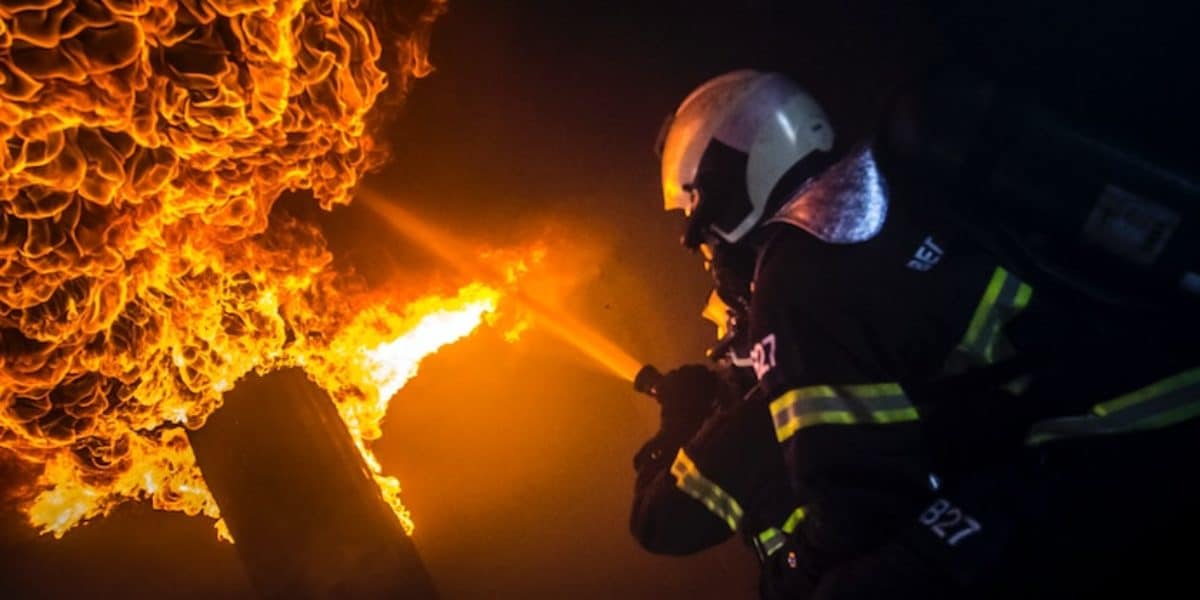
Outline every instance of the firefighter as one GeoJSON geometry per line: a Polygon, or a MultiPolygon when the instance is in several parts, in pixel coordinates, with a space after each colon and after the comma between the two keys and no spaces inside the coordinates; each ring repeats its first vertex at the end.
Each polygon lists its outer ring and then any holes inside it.
{"type": "MultiPolygon", "coordinates": [[[[785,598],[982,597],[987,593],[1074,594],[1115,583],[1109,575],[1129,568],[1096,569],[1131,547],[1150,557],[1170,532],[1198,531],[1188,510],[1200,493],[1172,476],[1172,459],[1195,453],[1200,409],[1200,350],[1194,312],[1142,311],[1095,301],[1048,273],[1015,266],[984,245],[939,196],[949,189],[917,176],[880,138],[853,145],[838,139],[821,106],[800,86],[782,75],[744,70],[724,74],[701,85],[678,107],[662,135],[662,180],[666,208],[688,216],[684,244],[712,256],[753,254],[753,261],[739,260],[750,288],[745,328],[755,386],[722,414],[744,419],[746,426],[722,425],[729,417],[702,419],[689,407],[690,424],[657,448],[679,448],[668,468],[680,493],[669,494],[661,469],[641,468],[635,515],[650,512],[669,526],[639,535],[651,550],[685,553],[717,539],[699,533],[702,509],[729,518],[736,494],[751,495],[763,485],[766,445],[775,444],[797,510],[773,579],[785,598]],[[664,517],[673,510],[692,519],[664,517]]],[[[664,383],[664,434],[677,406],[707,406],[687,375],[676,373],[664,383]]]]}

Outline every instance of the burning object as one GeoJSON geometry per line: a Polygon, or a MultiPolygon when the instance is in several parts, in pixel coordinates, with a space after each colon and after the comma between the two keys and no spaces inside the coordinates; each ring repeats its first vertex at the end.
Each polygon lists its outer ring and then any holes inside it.
{"type": "MultiPolygon", "coordinates": [[[[149,499],[157,508],[220,517],[195,461],[186,431],[201,428],[234,383],[247,374],[298,365],[331,394],[360,440],[379,435],[375,419],[397,379],[385,385],[362,351],[379,345],[338,343],[365,308],[387,306],[382,295],[335,267],[316,227],[272,211],[279,199],[304,191],[327,209],[347,202],[362,173],[382,163],[384,151],[371,134],[372,107],[427,67],[423,47],[442,2],[426,2],[407,20],[371,19],[396,3],[344,0],[135,0],[0,0],[0,242],[0,445],[42,471],[30,486],[27,512],[33,525],[56,536],[128,499],[149,499]],[[389,45],[382,44],[379,23],[387,22],[389,45]]],[[[418,319],[401,308],[376,320],[377,337],[400,339],[418,319]]],[[[401,516],[393,481],[380,476],[401,516]]]]}
{"type": "Polygon", "coordinates": [[[438,596],[410,537],[388,508],[371,478],[375,475],[367,466],[325,392],[308,380],[304,371],[289,369],[243,379],[226,396],[226,405],[209,419],[205,427],[190,434],[196,455],[237,543],[236,550],[258,595],[263,598],[387,598],[432,599],[438,596]]]}

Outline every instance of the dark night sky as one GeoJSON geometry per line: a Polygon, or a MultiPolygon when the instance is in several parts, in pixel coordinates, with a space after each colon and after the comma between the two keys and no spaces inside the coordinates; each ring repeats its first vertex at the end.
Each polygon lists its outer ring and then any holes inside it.
{"type": "MultiPolygon", "coordinates": [[[[746,66],[787,71],[809,84],[826,103],[841,131],[855,136],[867,130],[888,94],[935,46],[922,16],[885,1],[824,2],[822,6],[772,0],[627,2],[588,0],[545,2],[468,2],[454,2],[434,30],[432,57],[438,71],[418,83],[392,131],[395,159],[368,182],[416,212],[483,244],[503,246],[543,235],[565,263],[585,255],[576,267],[579,284],[561,301],[636,356],[664,367],[700,359],[713,330],[698,317],[708,290],[699,261],[676,244],[681,222],[660,211],[657,168],[651,149],[661,119],[700,81],[727,70],[746,66]]],[[[514,346],[489,329],[428,359],[418,377],[394,399],[378,450],[387,472],[399,476],[417,523],[416,542],[438,586],[447,598],[751,598],[755,583],[754,561],[738,541],[690,558],[657,557],[640,550],[626,531],[634,451],[656,429],[658,408],[551,337],[535,330],[514,346]]],[[[184,598],[249,597],[249,586],[231,546],[217,542],[208,522],[128,504],[112,515],[71,532],[60,542],[35,537],[11,511],[2,514],[4,568],[0,580],[13,597],[162,597],[184,598]]],[[[336,252],[374,277],[402,268],[420,282],[438,267],[384,229],[360,206],[322,216],[336,252]]]]}

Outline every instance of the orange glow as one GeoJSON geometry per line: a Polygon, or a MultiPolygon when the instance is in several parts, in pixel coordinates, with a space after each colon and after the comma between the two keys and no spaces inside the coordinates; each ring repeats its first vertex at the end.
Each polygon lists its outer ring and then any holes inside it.
{"type": "MultiPolygon", "coordinates": [[[[369,188],[359,190],[358,200],[382,217],[394,230],[403,235],[468,277],[483,280],[509,280],[512,272],[503,270],[497,272],[495,268],[470,258],[469,246],[448,232],[422,220],[369,188]]],[[[516,290],[509,297],[534,317],[534,322],[562,341],[572,346],[622,379],[632,382],[643,364],[630,355],[613,342],[589,326],[549,303],[516,290]]]]}
{"type": "Polygon", "coordinates": [[[617,376],[631,383],[644,364],[631,356],[613,342],[579,320],[560,310],[552,307],[523,294],[517,294],[514,299],[533,313],[535,322],[560,339],[574,347],[588,357],[594,360],[617,376]]]}
{"type": "Polygon", "coordinates": [[[289,192],[305,191],[327,210],[347,203],[362,174],[383,162],[384,152],[367,125],[389,86],[399,95],[409,80],[429,70],[425,55],[429,27],[444,2],[431,0],[411,31],[386,31],[401,69],[385,74],[380,33],[364,12],[388,4],[358,0],[139,0],[41,0],[0,4],[0,165],[0,445],[41,471],[26,510],[32,525],[55,536],[130,499],[150,500],[156,508],[219,519],[219,511],[196,464],[185,430],[201,427],[241,376],[299,364],[332,395],[398,515],[412,526],[397,498],[398,482],[383,476],[365,444],[376,437],[388,397],[413,374],[421,357],[468,333],[494,306],[496,292],[470,285],[453,298],[430,297],[402,307],[336,268],[319,229],[272,209],[289,192]]]}
{"type": "Polygon", "coordinates": [[[318,347],[308,354],[300,354],[298,361],[318,384],[332,393],[340,414],[382,493],[409,533],[413,528],[412,518],[399,498],[400,484],[396,478],[383,474],[381,465],[367,444],[382,437],[381,425],[391,399],[417,372],[421,361],[441,348],[466,336],[482,324],[487,316],[495,313],[500,299],[500,291],[475,282],[462,288],[454,297],[427,296],[396,310],[384,302],[368,306],[340,331],[327,347],[318,347]]]}
{"type": "Polygon", "coordinates": [[[703,310],[701,316],[712,323],[716,326],[716,339],[720,340],[725,338],[729,331],[730,325],[730,310],[728,306],[720,297],[714,289],[711,293],[703,310]]]}
{"type": "MultiPolygon", "coordinates": [[[[385,402],[403,387],[407,381],[417,374],[418,365],[423,357],[438,350],[441,346],[457,340],[471,332],[482,322],[484,314],[495,311],[499,294],[495,290],[476,284],[462,290],[454,308],[448,307],[449,302],[442,302],[426,307],[409,307],[414,311],[422,315],[418,323],[400,337],[380,344],[365,351],[366,361],[370,370],[370,378],[380,389],[380,400],[385,402]]],[[[362,337],[351,333],[352,345],[360,345],[362,337]]]]}

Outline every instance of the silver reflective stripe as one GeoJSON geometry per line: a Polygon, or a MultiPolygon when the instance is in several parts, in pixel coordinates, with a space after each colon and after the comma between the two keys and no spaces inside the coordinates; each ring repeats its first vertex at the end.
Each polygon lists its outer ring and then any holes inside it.
{"type": "Polygon", "coordinates": [[[780,528],[771,527],[761,532],[757,537],[757,545],[764,556],[771,556],[785,545],[787,536],[793,533],[806,516],[805,507],[797,507],[780,528]]]}
{"type": "Polygon", "coordinates": [[[691,497],[704,504],[708,510],[727,524],[731,530],[736,531],[743,515],[743,510],[737,500],[727,493],[719,486],[704,476],[681,447],[671,467],[671,473],[676,479],[676,487],[691,497]]]}
{"type": "Polygon", "coordinates": [[[990,364],[1001,358],[1001,327],[1028,305],[1033,293],[1032,288],[999,266],[995,271],[975,312],[965,334],[956,351],[966,359],[968,364],[981,365],[990,364]]]}
{"type": "Polygon", "coordinates": [[[837,386],[812,386],[790,390],[771,402],[770,408],[778,440],[781,444],[802,428],[827,424],[847,425],[864,424],[886,424],[918,420],[917,411],[908,400],[900,386],[894,383],[877,384],[837,386]]]}
{"type": "Polygon", "coordinates": [[[1165,379],[1123,396],[1094,406],[1090,414],[1045,420],[1034,424],[1026,440],[1026,445],[1035,446],[1051,441],[1062,439],[1139,431],[1166,427],[1200,416],[1200,368],[1196,368],[1165,379]]]}
{"type": "Polygon", "coordinates": [[[758,546],[760,551],[763,555],[768,557],[772,555],[785,545],[786,541],[786,536],[778,528],[772,527],[765,530],[758,535],[758,546]]]}

